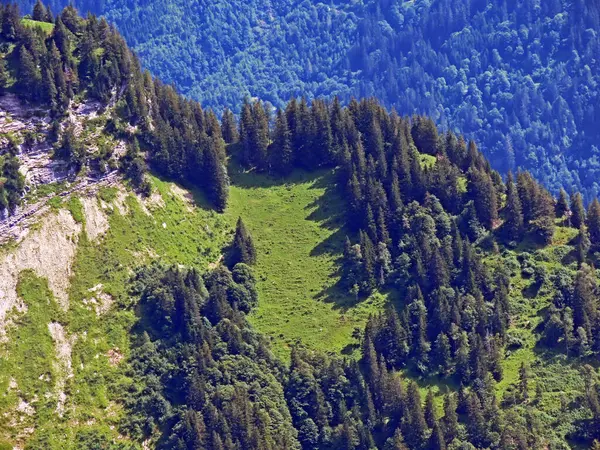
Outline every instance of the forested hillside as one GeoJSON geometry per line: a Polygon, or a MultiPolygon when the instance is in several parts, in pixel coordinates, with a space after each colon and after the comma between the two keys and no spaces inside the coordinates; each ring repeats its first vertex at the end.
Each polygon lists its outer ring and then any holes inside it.
{"type": "MultiPolygon", "coordinates": [[[[438,125],[474,137],[495,168],[505,173],[518,167],[529,170],[556,195],[560,187],[580,190],[588,201],[599,192],[598,179],[598,90],[599,14],[597,2],[557,0],[546,3],[535,0],[490,2],[445,0],[406,2],[399,0],[371,0],[357,3],[308,1],[300,3],[288,1],[208,2],[183,0],[143,3],[121,0],[94,2],[74,1],[76,7],[105,15],[122,33],[150,70],[166,82],[174,82],[182,92],[220,111],[226,105],[238,111],[244,96],[258,97],[279,107],[293,95],[312,98],[340,96],[344,103],[352,97],[375,96],[404,115],[418,113],[433,117],[438,125]]],[[[32,0],[19,1],[25,11],[31,11],[32,0]]],[[[66,5],[66,1],[53,1],[53,10],[66,5]]]]}
{"type": "Polygon", "coordinates": [[[26,230],[0,248],[0,307],[0,448],[49,449],[219,449],[386,450],[507,449],[599,447],[600,420],[598,264],[600,257],[600,203],[594,197],[587,206],[576,188],[555,196],[526,170],[501,175],[467,135],[440,129],[428,115],[401,116],[373,98],[349,101],[293,98],[274,111],[268,102],[243,100],[238,119],[228,108],[221,119],[144,72],[118,32],[93,14],[83,19],[69,6],[56,16],[39,2],[30,18],[23,19],[12,5],[0,7],[0,94],[2,138],[2,238],[19,218],[19,211],[51,193],[26,230]],[[26,183],[19,170],[35,151],[67,168],[62,183],[26,183]],[[66,188],[84,178],[95,181],[110,173],[115,184],[82,191],[66,188]]]}

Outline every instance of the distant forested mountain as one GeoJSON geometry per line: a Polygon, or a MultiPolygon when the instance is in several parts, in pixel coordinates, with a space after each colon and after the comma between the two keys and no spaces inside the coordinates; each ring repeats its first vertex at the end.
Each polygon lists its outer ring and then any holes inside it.
{"type": "MultiPolygon", "coordinates": [[[[444,0],[365,0],[360,2],[267,0],[238,1],[159,0],[74,0],[76,7],[104,15],[116,25],[150,70],[167,82],[172,82],[187,95],[219,110],[225,105],[239,108],[245,95],[257,97],[281,107],[291,96],[322,97],[339,96],[344,103],[352,96],[375,96],[404,116],[419,112],[433,117],[437,124],[474,138],[495,167],[503,172],[519,167],[528,169],[554,193],[562,186],[569,191],[580,190],[589,200],[600,191],[597,179],[600,173],[598,121],[600,43],[597,31],[600,24],[599,3],[581,0],[504,0],[499,2],[444,0]]],[[[29,12],[34,0],[21,0],[19,4],[29,12]]],[[[56,12],[67,0],[51,0],[56,12]]]]}

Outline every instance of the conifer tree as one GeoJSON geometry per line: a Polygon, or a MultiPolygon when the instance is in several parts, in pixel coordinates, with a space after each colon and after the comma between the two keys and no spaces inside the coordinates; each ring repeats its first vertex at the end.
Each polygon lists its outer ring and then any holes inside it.
{"type": "Polygon", "coordinates": [[[582,225],[579,230],[578,234],[576,238],[576,251],[577,259],[580,265],[585,262],[587,255],[591,245],[586,228],[582,225]]]}
{"type": "Polygon", "coordinates": [[[446,445],[442,431],[436,420],[433,426],[431,434],[429,441],[428,448],[432,450],[446,450],[446,445]]]}
{"type": "Polygon", "coordinates": [[[272,145],[270,147],[270,159],[272,169],[278,174],[284,176],[289,175],[293,168],[293,151],[292,147],[291,134],[288,128],[288,122],[282,110],[278,110],[277,113],[274,132],[273,141],[272,145]]]}
{"type": "Polygon", "coordinates": [[[0,96],[4,93],[6,88],[8,84],[9,76],[5,60],[2,58],[0,58],[0,96]]]}
{"type": "Polygon", "coordinates": [[[427,425],[430,429],[433,429],[437,423],[435,402],[432,390],[429,389],[426,397],[424,414],[427,425]]]}
{"type": "Polygon", "coordinates": [[[236,230],[233,245],[232,266],[239,263],[250,264],[254,264],[256,261],[256,252],[251,235],[246,228],[241,217],[239,217],[236,226],[236,230]]]}
{"type": "Polygon", "coordinates": [[[230,144],[238,141],[238,134],[234,114],[229,108],[225,108],[223,115],[221,127],[222,131],[222,136],[225,142],[228,144],[230,144]]]}
{"type": "Polygon", "coordinates": [[[596,297],[597,293],[596,279],[592,268],[588,265],[583,263],[577,273],[574,282],[572,303],[573,309],[573,321],[575,330],[580,327],[586,332],[588,339],[592,337],[592,326],[596,324],[598,313],[596,297]]]}
{"type": "Polygon", "coordinates": [[[565,190],[561,188],[555,209],[557,219],[558,218],[562,218],[566,216],[569,212],[569,201],[565,190]]]}
{"type": "Polygon", "coordinates": [[[204,172],[206,175],[206,187],[209,193],[210,198],[218,211],[223,212],[227,204],[229,192],[229,181],[225,167],[219,155],[224,152],[219,150],[219,146],[222,146],[223,141],[220,136],[208,138],[208,145],[205,150],[204,167],[204,172]]]}
{"type": "Polygon", "coordinates": [[[394,433],[392,437],[388,438],[384,446],[384,450],[409,450],[405,443],[404,438],[400,429],[401,428],[397,428],[394,433]]]}
{"type": "Polygon", "coordinates": [[[594,198],[588,209],[587,218],[587,229],[589,234],[590,242],[593,248],[600,248],[600,203],[597,198],[594,198]]]}
{"type": "Polygon", "coordinates": [[[46,21],[47,17],[47,12],[46,8],[41,1],[42,0],[37,0],[34,6],[32,15],[32,19],[36,21],[46,21]]]}
{"type": "Polygon", "coordinates": [[[571,195],[571,203],[570,207],[571,213],[571,224],[574,228],[579,229],[585,222],[585,212],[583,204],[583,200],[581,194],[577,192],[571,195]]]}
{"type": "Polygon", "coordinates": [[[32,54],[25,46],[21,46],[19,53],[19,60],[18,69],[19,75],[17,83],[18,88],[22,95],[30,99],[34,100],[38,98],[40,88],[41,80],[42,79],[40,70],[35,61],[32,54]]]}
{"type": "Polygon", "coordinates": [[[421,403],[421,399],[417,384],[411,380],[408,385],[407,392],[408,411],[409,415],[404,433],[406,436],[408,442],[412,448],[418,447],[426,435],[427,427],[421,403]]]}
{"type": "Polygon", "coordinates": [[[519,371],[519,392],[523,401],[527,401],[529,398],[529,372],[524,362],[522,362],[519,371]]]}
{"type": "Polygon", "coordinates": [[[474,203],[478,219],[487,229],[491,229],[495,221],[498,217],[497,196],[492,180],[486,172],[471,168],[469,172],[469,194],[474,203]]]}
{"type": "Polygon", "coordinates": [[[444,416],[443,420],[444,430],[446,441],[450,442],[458,436],[459,430],[459,426],[456,401],[454,394],[447,394],[444,399],[444,416]]]}
{"type": "Polygon", "coordinates": [[[506,184],[507,194],[505,214],[506,216],[505,225],[508,238],[515,241],[520,240],[523,229],[523,217],[521,204],[518,193],[511,174],[509,173],[506,184]]]}

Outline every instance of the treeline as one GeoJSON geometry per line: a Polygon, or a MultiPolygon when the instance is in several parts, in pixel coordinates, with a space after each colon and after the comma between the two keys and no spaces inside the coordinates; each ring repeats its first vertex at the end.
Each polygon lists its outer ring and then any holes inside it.
{"type": "MultiPolygon", "coordinates": [[[[275,5],[265,0],[216,2],[213,8],[180,0],[173,1],[167,9],[157,0],[142,6],[131,0],[98,1],[76,0],[74,5],[104,16],[118,27],[155,75],[178,86],[184,93],[214,108],[231,107],[238,114],[245,95],[255,96],[280,107],[292,96],[304,95],[311,99],[339,96],[345,104],[353,97],[375,96],[387,106],[396,108],[401,114],[425,114],[445,129],[458,130],[478,143],[495,168],[503,172],[527,169],[556,195],[561,187],[582,192],[588,203],[599,191],[598,135],[600,78],[597,54],[600,47],[600,14],[597,2],[581,0],[524,1],[438,0],[428,1],[371,0],[362,2],[280,1],[275,5]]],[[[54,12],[67,5],[67,0],[52,0],[54,12]]],[[[19,0],[29,12],[34,0],[19,0]]]]}
{"type": "MultiPolygon", "coordinates": [[[[84,20],[71,5],[54,18],[54,26],[50,32],[39,26],[24,26],[17,5],[2,5],[0,13],[2,24],[0,37],[8,51],[4,58],[9,65],[0,65],[0,80],[5,80],[4,88],[11,89],[24,99],[49,106],[55,122],[52,128],[56,151],[55,156],[66,160],[79,169],[86,163],[88,155],[64,116],[74,99],[95,99],[107,106],[115,105],[114,113],[106,126],[106,131],[130,141],[130,149],[124,170],[137,185],[142,185],[144,167],[140,159],[140,151],[147,151],[149,163],[159,172],[173,179],[190,182],[203,188],[218,210],[224,210],[227,200],[229,183],[224,163],[225,154],[220,125],[214,113],[202,109],[198,103],[184,99],[171,86],[167,86],[142,71],[138,59],[128,48],[120,34],[104,20],[90,15],[84,20]],[[17,78],[13,86],[8,84],[12,73],[17,78]]],[[[38,19],[50,21],[53,15],[38,1],[33,14],[38,19]]]]}
{"type": "Polygon", "coordinates": [[[355,232],[356,242],[347,239],[343,259],[343,283],[353,295],[368,295],[376,289],[397,288],[403,293],[407,306],[398,317],[392,312],[370,322],[366,337],[391,367],[400,368],[411,362],[423,373],[439,373],[445,376],[456,375],[464,384],[480,378],[490,370],[498,380],[502,375],[500,359],[510,316],[508,297],[509,275],[501,271],[490,274],[472,243],[494,246],[496,237],[510,246],[527,237],[546,244],[551,241],[555,225],[555,201],[528,173],[520,172],[515,183],[510,175],[506,184],[472,143],[450,133],[440,134],[431,119],[421,117],[401,118],[395,113],[390,114],[374,100],[353,101],[345,109],[337,102],[314,101],[309,107],[305,100],[291,100],[284,111],[277,110],[274,127],[270,128],[269,114],[261,103],[244,104],[239,126],[243,161],[249,167],[284,175],[295,167],[310,169],[340,165],[340,185],[344,186],[347,203],[347,228],[355,232]]]}
{"type": "MultiPolygon", "coordinates": [[[[203,276],[192,270],[152,266],[139,272],[135,278],[132,293],[140,298],[140,318],[135,346],[131,356],[132,374],[135,381],[127,396],[128,415],[121,427],[133,437],[140,438],[159,434],[158,448],[189,450],[280,449],[324,449],[365,450],[377,448],[386,450],[459,448],[469,444],[479,448],[533,448],[544,443],[543,432],[536,423],[513,419],[501,411],[495,398],[493,378],[485,374],[476,388],[446,395],[443,400],[443,414],[439,413],[431,391],[423,402],[417,383],[404,381],[399,373],[390,371],[382,356],[378,356],[369,340],[365,339],[366,352],[361,362],[342,360],[308,352],[299,347],[293,348],[289,369],[284,368],[274,359],[265,341],[251,329],[241,311],[245,305],[254,305],[256,300],[254,278],[248,266],[238,263],[231,272],[222,266],[203,276]]],[[[529,375],[524,368],[521,382],[526,388],[529,375]]]]}
{"type": "Polygon", "coordinates": [[[292,426],[281,383],[283,369],[270,352],[264,339],[252,330],[241,311],[248,311],[256,304],[257,296],[254,277],[249,267],[239,263],[230,271],[222,266],[203,276],[192,270],[154,266],[141,270],[134,279],[133,292],[140,300],[140,321],[131,359],[132,375],[135,381],[125,400],[128,413],[121,426],[132,437],[139,439],[159,434],[158,448],[184,450],[214,449],[298,449],[297,432],[292,426]]]}

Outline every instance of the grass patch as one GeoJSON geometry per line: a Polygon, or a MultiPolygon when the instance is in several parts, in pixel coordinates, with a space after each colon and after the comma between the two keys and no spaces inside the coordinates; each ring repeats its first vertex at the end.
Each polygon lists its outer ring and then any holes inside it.
{"type": "Polygon", "coordinates": [[[67,209],[69,210],[73,218],[76,222],[81,224],[85,222],[84,210],[81,202],[79,198],[74,196],[72,196],[67,200],[66,205],[67,209]]]}
{"type": "Polygon", "coordinates": [[[338,261],[342,253],[345,236],[342,213],[344,203],[335,186],[335,174],[330,171],[311,173],[297,171],[283,181],[266,176],[244,171],[232,162],[230,170],[233,182],[227,214],[231,226],[241,216],[252,234],[258,253],[258,259],[255,269],[258,281],[259,305],[249,318],[253,325],[271,338],[273,351],[279,356],[287,360],[290,348],[298,340],[309,347],[327,352],[353,352],[357,341],[351,336],[355,328],[362,329],[370,313],[377,311],[386,300],[384,296],[377,295],[359,303],[336,287],[339,280],[338,261]]]}
{"type": "Polygon", "coordinates": [[[72,417],[81,423],[93,422],[103,426],[116,425],[123,413],[119,401],[132,381],[127,376],[127,360],[130,350],[130,332],[136,321],[135,308],[127,291],[132,273],[140,266],[159,259],[163,264],[185,264],[205,270],[211,262],[218,260],[223,243],[230,238],[232,232],[224,218],[211,211],[191,207],[171,192],[172,184],[151,177],[152,185],[161,198],[160,206],[154,206],[148,202],[144,205],[132,194],[123,195],[117,188],[102,189],[98,195],[110,205],[106,210],[111,227],[99,242],[90,242],[85,233],[81,233],[70,286],[69,330],[86,339],[77,339],[72,354],[74,377],[71,382],[72,417]],[[108,294],[114,305],[100,317],[92,298],[97,298],[100,293],[108,294]],[[118,365],[110,362],[109,354],[118,354],[123,358],[118,365]],[[115,202],[124,202],[128,214],[120,214],[115,202]]]}
{"type": "Polygon", "coordinates": [[[25,27],[32,28],[38,28],[42,29],[45,33],[49,35],[53,32],[55,24],[46,22],[32,20],[30,19],[22,19],[22,23],[25,27]]]}
{"type": "Polygon", "coordinates": [[[0,396],[0,410],[9,414],[0,414],[0,439],[10,440],[14,432],[27,426],[38,426],[48,420],[56,406],[56,399],[54,388],[57,376],[55,362],[55,346],[48,327],[49,322],[64,322],[64,315],[55,301],[46,280],[38,277],[31,271],[25,271],[20,274],[17,291],[27,308],[26,312],[13,314],[13,326],[9,326],[7,343],[3,344],[0,353],[0,389],[5,395],[0,396]],[[31,408],[35,408],[35,415],[20,414],[24,421],[11,424],[10,419],[20,401],[28,402],[31,408]]]}

